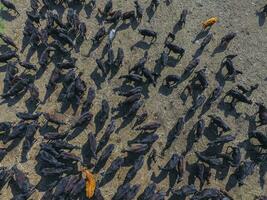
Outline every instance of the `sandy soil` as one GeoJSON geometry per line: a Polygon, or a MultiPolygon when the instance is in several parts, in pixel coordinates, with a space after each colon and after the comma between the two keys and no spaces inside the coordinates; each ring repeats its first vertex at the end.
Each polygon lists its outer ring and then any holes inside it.
{"type": "MultiPolygon", "coordinates": [[[[82,77],[86,82],[88,87],[91,86],[97,89],[97,95],[91,112],[95,115],[100,110],[102,99],[107,99],[111,107],[115,107],[123,98],[115,94],[114,89],[122,86],[122,80],[117,78],[121,75],[126,74],[129,68],[135,64],[143,55],[145,48],[149,53],[149,58],[146,65],[149,69],[153,70],[163,48],[163,44],[166,36],[173,28],[180,17],[181,11],[186,8],[190,11],[185,27],[177,32],[175,43],[180,45],[186,49],[184,57],[174,66],[167,66],[162,71],[156,87],[149,86],[144,96],[145,104],[139,112],[146,110],[149,114],[149,120],[158,120],[163,124],[157,132],[160,138],[153,146],[159,153],[164,146],[168,133],[175,124],[178,118],[184,115],[193,103],[190,96],[184,105],[180,96],[191,77],[171,91],[162,86],[163,79],[170,74],[181,74],[198,48],[202,39],[193,43],[192,42],[201,29],[202,21],[214,16],[219,17],[219,22],[211,28],[214,38],[202,53],[198,70],[207,65],[208,78],[211,86],[203,92],[205,96],[209,96],[217,84],[215,77],[224,56],[228,54],[238,54],[234,61],[237,68],[243,71],[243,75],[237,77],[236,82],[226,82],[223,93],[227,92],[237,83],[252,85],[258,83],[260,88],[249,97],[255,102],[264,102],[267,106],[267,70],[266,66],[267,62],[267,25],[264,20],[256,15],[256,11],[267,2],[260,0],[175,0],[168,6],[162,1],[149,24],[147,13],[139,27],[149,28],[158,32],[158,40],[151,46],[142,41],[142,37],[138,33],[137,29],[133,30],[130,25],[128,29],[120,28],[112,45],[116,53],[118,47],[123,47],[125,54],[125,58],[123,66],[113,78],[99,83],[99,71],[96,72],[96,66],[95,59],[100,57],[106,38],[98,48],[86,57],[92,45],[90,39],[82,44],[80,53],[72,54],[79,59],[77,63],[78,71],[85,73],[82,77]],[[231,31],[237,32],[237,36],[230,44],[226,51],[210,56],[219,43],[222,36],[231,31]]],[[[258,106],[254,105],[238,104],[235,110],[242,115],[236,117],[235,112],[226,106],[222,107],[218,105],[219,99],[203,117],[208,127],[209,121],[208,114],[214,113],[222,117],[230,125],[232,133],[237,135],[237,139],[228,145],[236,145],[243,142],[247,137],[250,123],[246,116],[254,114],[258,106]]],[[[0,166],[10,166],[17,164],[19,168],[28,174],[31,183],[37,186],[37,190],[30,199],[40,199],[43,191],[41,185],[50,184],[42,181],[40,176],[36,174],[36,156],[39,150],[39,145],[43,139],[39,132],[36,136],[36,141],[29,154],[29,160],[25,163],[20,163],[21,147],[22,141],[16,147],[12,148],[0,163],[0,166]]],[[[196,113],[186,124],[183,132],[173,143],[163,158],[158,157],[155,165],[148,171],[146,161],[142,168],[131,182],[132,184],[141,183],[139,195],[150,182],[153,172],[157,177],[159,173],[158,166],[162,166],[166,163],[173,153],[182,153],[186,148],[188,135],[193,125],[197,122],[201,108],[196,113]]],[[[228,191],[234,198],[248,200],[252,199],[257,195],[263,194],[267,195],[267,188],[266,184],[261,187],[260,181],[267,179],[265,172],[267,167],[266,162],[256,168],[254,174],[247,179],[246,184],[241,187],[237,186],[228,191]]],[[[13,18],[2,11],[2,15],[6,18],[5,33],[15,39],[19,47],[22,43],[22,33],[26,16],[25,12],[30,6],[24,1],[15,1],[21,16],[13,18]]],[[[131,130],[134,121],[127,126],[121,129],[119,133],[112,135],[109,142],[117,146],[101,172],[108,168],[112,160],[118,156],[123,156],[121,150],[127,146],[126,141],[136,137],[138,132],[131,130]]],[[[0,106],[0,121],[11,121],[18,120],[15,116],[15,112],[28,110],[25,102],[29,97],[28,92],[21,100],[11,105],[3,102],[0,106]]],[[[108,200],[114,195],[118,186],[122,184],[129,167],[121,168],[112,181],[101,188],[104,198],[108,200]]],[[[90,38],[98,31],[99,25],[95,17],[97,13],[95,9],[88,17],[89,12],[81,8],[80,13],[80,20],[86,22],[88,32],[86,37],[90,38]]],[[[63,86],[59,83],[56,89],[44,105],[40,104],[37,111],[61,111],[61,103],[56,100],[63,86]]],[[[186,156],[188,166],[196,161],[195,151],[204,151],[207,147],[208,139],[204,135],[186,156]]],[[[42,100],[46,92],[46,84],[55,65],[50,64],[48,68],[36,82],[41,94],[42,100]]],[[[221,180],[215,178],[216,170],[212,170],[212,177],[210,186],[225,189],[233,170],[232,167],[225,178],[221,180]]],[[[95,124],[93,123],[70,143],[83,146],[87,138],[87,133],[91,131],[95,132],[95,124]]],[[[114,8],[126,11],[134,9],[132,1],[114,0],[114,8]]],[[[10,187],[5,186],[0,194],[0,199],[10,199],[12,196],[10,187]]],[[[157,184],[157,189],[165,191],[169,188],[169,177],[157,184]]],[[[70,106],[65,113],[66,119],[71,121],[74,112],[70,106]]],[[[178,188],[187,183],[189,171],[185,173],[185,179],[174,187],[178,188]]],[[[5,67],[4,65],[0,67],[0,82],[3,83],[5,67]]],[[[150,1],[140,0],[141,5],[147,8],[150,1]]],[[[108,123],[108,120],[105,126],[98,135],[97,139],[99,140],[108,123]]],[[[98,0],[97,7],[104,5],[105,0],[98,0]]],[[[37,52],[31,58],[32,62],[36,62],[37,52]]],[[[246,151],[242,147],[242,156],[245,160],[246,151]]],[[[122,119],[117,119],[116,124],[118,128],[121,123],[122,119]]],[[[8,147],[10,143],[5,145],[0,141],[0,147],[8,147]]],[[[266,126],[258,129],[266,132],[266,126]]],[[[3,84],[0,84],[0,91],[3,91],[3,84]]],[[[64,130],[68,128],[63,126],[59,129],[64,130]]],[[[27,50],[21,57],[26,57],[27,50]]],[[[39,121],[44,125],[44,118],[39,121]]],[[[100,180],[100,173],[95,176],[100,180]]],[[[80,155],[80,150],[75,152],[80,155]]],[[[196,185],[200,185],[197,179],[196,185]]],[[[225,144],[223,151],[227,148],[225,144]]]]}

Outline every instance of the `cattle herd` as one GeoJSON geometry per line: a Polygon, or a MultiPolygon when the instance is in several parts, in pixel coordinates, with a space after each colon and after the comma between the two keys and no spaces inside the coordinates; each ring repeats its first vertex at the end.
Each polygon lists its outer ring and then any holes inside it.
{"type": "MultiPolygon", "coordinates": [[[[136,63],[131,63],[129,71],[117,78],[123,80],[121,87],[114,93],[124,99],[116,108],[111,107],[108,98],[104,98],[101,103],[101,109],[95,117],[92,110],[97,93],[94,86],[90,85],[83,80],[84,74],[78,70],[76,54],[80,52],[80,48],[84,41],[90,41],[92,53],[107,38],[101,55],[95,59],[96,69],[104,80],[111,74],[125,67],[125,50],[122,44],[116,51],[112,44],[116,41],[117,27],[120,23],[136,24],[133,30],[140,34],[140,38],[164,49],[156,62],[161,70],[169,64],[171,54],[178,61],[187,53],[186,49],[176,43],[176,32],[167,32],[164,44],[157,43],[159,35],[157,30],[141,28],[140,24],[146,11],[143,4],[137,0],[132,1],[132,10],[115,9],[112,0],[99,1],[91,0],[30,0],[30,7],[26,13],[27,18],[24,25],[22,46],[18,47],[10,35],[0,34],[3,46],[7,46],[9,50],[0,54],[0,62],[6,65],[1,98],[2,103],[17,102],[27,93],[31,96],[26,100],[32,109],[24,112],[15,112],[17,120],[8,121],[1,117],[0,128],[0,160],[9,156],[10,144],[16,145],[16,141],[22,141],[21,163],[27,162],[38,132],[49,125],[54,127],[53,131],[42,132],[37,159],[37,173],[43,178],[52,177],[53,183],[45,183],[46,190],[43,194],[41,200],[60,199],[67,199],[160,200],[166,199],[217,200],[233,200],[227,189],[214,186],[209,182],[214,175],[212,169],[220,170],[232,168],[232,176],[236,184],[232,187],[242,187],[246,182],[246,178],[254,174],[257,166],[263,163],[266,167],[267,134],[257,129],[267,125],[267,107],[259,100],[250,98],[251,94],[257,91],[259,85],[235,84],[229,91],[225,91],[225,82],[234,82],[237,76],[246,76],[235,64],[236,54],[226,55],[221,64],[217,86],[211,90],[205,67],[198,70],[202,52],[214,38],[210,30],[218,21],[216,16],[204,21],[201,32],[204,36],[196,53],[185,68],[182,74],[172,74],[162,77],[160,72],[149,69],[146,65],[149,55],[147,50],[136,63]],[[150,113],[142,109],[147,100],[144,96],[144,86],[151,86],[151,90],[161,83],[166,89],[176,87],[190,79],[183,91],[184,101],[191,96],[194,103],[183,116],[179,117],[174,127],[162,135],[157,134],[157,130],[161,128],[164,122],[149,119],[150,113]],[[215,113],[206,114],[212,104],[218,104],[219,99],[230,100],[230,106],[234,111],[236,104],[256,105],[259,109],[248,119],[253,119],[254,128],[245,133],[246,141],[241,143],[235,142],[237,136],[226,121],[215,113]],[[115,122],[119,119],[128,127],[132,121],[131,130],[138,133],[135,139],[120,142],[128,143],[119,156],[112,161],[105,171],[102,170],[118,144],[109,142],[113,134],[121,134],[115,122]],[[180,153],[169,151],[170,156],[163,167],[156,163],[159,158],[167,157],[166,151],[178,141],[185,126],[195,114],[198,109],[202,111],[190,133],[193,137],[191,145],[187,146],[186,150],[180,153]],[[64,113],[44,111],[40,112],[36,111],[40,105],[45,105],[48,98],[59,84],[64,87],[57,100],[61,105],[71,105],[78,113],[68,122],[64,113]],[[100,29],[95,30],[92,38],[88,37],[87,24],[80,19],[75,5],[86,5],[86,9],[97,10],[100,29]],[[101,193],[101,187],[112,181],[118,171],[126,167],[130,167],[119,188],[112,188],[113,195],[105,199],[101,193]],[[141,182],[135,184],[131,182],[146,162],[148,170],[157,164],[160,174],[153,172],[150,183],[146,186],[141,182]],[[45,99],[40,99],[40,93],[36,81],[47,70],[45,69],[54,67],[47,84],[45,99]],[[207,130],[214,135],[207,145],[212,154],[193,149],[193,145],[201,140],[207,130]],[[28,48],[41,51],[35,64],[29,57],[22,60],[21,55],[28,48]],[[71,144],[71,139],[82,132],[87,132],[88,141],[81,141],[83,147],[71,144]],[[158,185],[168,174],[170,178],[170,185],[168,191],[162,191],[158,185]],[[187,156],[189,152],[195,154],[197,160],[188,171],[187,156]],[[200,186],[196,186],[192,181],[177,188],[177,184],[190,177],[199,180],[200,186]],[[164,146],[159,152],[153,146],[161,136],[165,142],[164,146]],[[92,132],[90,126],[94,118],[98,132],[106,125],[102,135],[92,132]],[[57,11],[57,7],[64,8],[66,19],[57,11]],[[244,157],[241,147],[246,149],[248,157],[244,157]],[[210,96],[204,96],[203,91],[209,89],[210,96]],[[206,115],[209,125],[202,118],[206,115]],[[163,78],[163,82],[159,83],[159,77],[163,78]],[[62,126],[68,128],[61,132],[62,126]]],[[[27,174],[14,163],[9,166],[0,165],[0,192],[10,185],[17,186],[12,198],[18,200],[32,199],[31,195],[39,189],[32,184],[27,174]]],[[[216,51],[222,52],[228,48],[230,43],[239,35],[235,32],[228,32],[220,41],[216,51]]],[[[22,13],[11,0],[1,0],[2,4],[12,16],[20,17],[22,13]]],[[[177,24],[178,30],[185,29],[190,11],[184,8],[177,24]]],[[[158,6],[170,6],[172,1],[151,0],[149,8],[152,13],[157,12],[158,6]]],[[[258,9],[262,16],[267,16],[267,6],[258,9]]],[[[256,196],[255,199],[267,199],[267,196],[256,196]]],[[[154,16],[149,15],[149,23],[154,16]]]]}

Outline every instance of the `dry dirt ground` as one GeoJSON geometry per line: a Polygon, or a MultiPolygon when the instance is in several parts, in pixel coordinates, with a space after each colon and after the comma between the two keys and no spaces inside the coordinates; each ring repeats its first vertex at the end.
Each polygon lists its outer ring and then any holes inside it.
{"type": "MultiPolygon", "coordinates": [[[[95,116],[100,109],[102,100],[107,99],[111,107],[115,108],[122,99],[113,90],[122,86],[123,80],[117,78],[127,73],[128,69],[134,65],[144,54],[144,50],[148,50],[149,55],[146,67],[153,70],[156,65],[155,61],[163,50],[163,44],[168,32],[172,31],[180,16],[182,9],[188,9],[189,13],[185,27],[177,32],[175,42],[186,49],[186,53],[178,63],[165,67],[162,71],[156,87],[149,85],[144,96],[145,103],[139,112],[146,110],[149,114],[148,121],[157,120],[163,124],[157,132],[160,138],[153,146],[159,154],[163,148],[168,134],[179,118],[185,114],[192,104],[192,97],[188,98],[184,105],[180,96],[191,77],[171,90],[162,86],[164,78],[170,74],[181,75],[184,69],[198,48],[202,38],[192,43],[202,28],[201,22],[215,15],[220,21],[211,28],[210,32],[214,33],[214,38],[205,49],[200,58],[199,70],[207,65],[208,78],[210,85],[204,92],[205,97],[209,96],[218,83],[215,78],[223,58],[228,54],[239,54],[234,60],[234,65],[244,73],[238,76],[235,82],[226,81],[221,98],[211,106],[210,110],[202,116],[208,127],[209,121],[208,114],[216,114],[222,117],[231,127],[230,133],[235,134],[237,138],[228,145],[237,145],[246,140],[248,130],[250,130],[253,123],[250,116],[258,110],[256,104],[248,105],[240,103],[236,107],[236,111],[229,109],[229,105],[218,104],[226,92],[238,83],[252,85],[258,83],[259,87],[250,97],[253,102],[263,102],[267,106],[267,84],[266,80],[267,74],[267,25],[264,18],[257,15],[257,10],[267,3],[263,0],[175,0],[168,6],[163,0],[149,23],[146,11],[140,27],[152,29],[158,32],[158,40],[150,46],[148,38],[143,41],[137,30],[130,26],[126,29],[127,25],[120,26],[113,43],[114,53],[120,47],[124,48],[125,56],[124,64],[112,79],[102,80],[100,71],[96,69],[95,59],[101,57],[103,47],[106,42],[106,37],[101,45],[88,56],[87,56],[92,44],[90,39],[82,44],[80,52],[72,55],[78,58],[77,65],[79,71],[83,72],[83,78],[87,85],[96,88],[96,97],[92,111],[95,116]],[[212,56],[214,50],[224,35],[231,31],[237,32],[237,36],[224,52],[220,52],[212,56]],[[237,117],[236,112],[242,114],[237,117]]],[[[232,167],[222,181],[216,174],[216,169],[212,170],[211,184],[203,186],[228,189],[231,196],[235,199],[251,200],[257,195],[267,195],[267,184],[262,184],[266,178],[267,162],[263,163],[257,166],[253,175],[249,176],[245,184],[241,187],[236,186],[231,188],[229,179],[233,171],[232,167]]],[[[42,137],[39,132],[35,135],[37,140],[34,144],[29,154],[29,160],[25,163],[20,163],[21,147],[21,142],[11,149],[0,163],[0,166],[11,166],[15,164],[21,169],[28,174],[31,183],[36,185],[37,190],[30,199],[40,199],[43,192],[43,185],[47,185],[36,172],[36,156],[39,150],[39,144],[43,141],[42,137]]],[[[163,166],[169,159],[174,152],[180,154],[185,151],[188,141],[189,132],[198,119],[201,109],[198,109],[194,116],[187,122],[181,135],[177,138],[166,152],[164,157],[158,157],[157,162],[149,172],[146,162],[131,183],[136,184],[142,184],[138,196],[150,182],[153,174],[157,176],[160,172],[157,166],[163,166]]],[[[18,46],[22,45],[22,33],[26,16],[25,12],[29,9],[29,1],[22,1],[16,0],[16,5],[21,15],[17,17],[10,17],[5,11],[1,11],[5,25],[4,32],[15,40],[18,46]]],[[[115,144],[115,149],[102,171],[108,168],[112,160],[119,156],[124,156],[120,151],[128,145],[126,141],[136,137],[138,132],[131,130],[134,120],[116,134],[112,135],[109,142],[115,144]]],[[[28,93],[16,103],[0,103],[0,121],[19,121],[15,116],[15,112],[28,110],[25,102],[29,97],[28,93]]],[[[91,39],[100,26],[96,18],[97,13],[96,9],[91,12],[78,6],[81,21],[87,22],[87,37],[91,39]]],[[[111,199],[119,185],[122,184],[129,167],[125,167],[120,169],[112,181],[100,188],[106,200],[111,199]]],[[[57,88],[44,104],[39,104],[37,111],[51,111],[61,112],[61,102],[56,101],[62,88],[62,84],[58,84],[57,88]]],[[[203,151],[207,148],[208,138],[208,132],[207,136],[203,136],[186,155],[187,167],[196,161],[195,151],[203,151]]],[[[40,78],[36,79],[36,84],[39,88],[42,100],[45,96],[47,84],[51,73],[54,68],[54,64],[50,64],[40,78]]],[[[87,135],[90,131],[95,132],[95,125],[94,120],[86,130],[69,142],[82,146],[87,139],[87,135]]],[[[133,1],[119,0],[113,0],[115,9],[126,11],[134,9],[133,1]]],[[[0,199],[11,199],[12,195],[10,187],[5,185],[0,194],[0,199]]],[[[169,176],[157,184],[157,190],[167,191],[169,184],[169,176]]],[[[65,111],[66,121],[70,121],[75,113],[71,107],[65,111]]],[[[188,182],[189,171],[187,171],[182,182],[175,184],[174,188],[178,188],[188,182]]],[[[5,67],[4,65],[0,67],[0,82],[3,83],[5,67]]],[[[141,5],[147,8],[151,2],[147,0],[140,0],[141,5]]],[[[242,159],[249,159],[243,145],[242,149],[242,159]]],[[[99,140],[109,121],[98,134],[97,139],[99,140]]],[[[102,7],[106,1],[98,0],[97,7],[102,7]]],[[[31,62],[36,62],[37,52],[31,58],[31,62]]],[[[0,147],[8,147],[11,143],[3,144],[0,140],[0,147]]],[[[118,119],[116,123],[117,127],[121,126],[122,120],[118,119]]],[[[258,129],[266,132],[266,127],[262,126],[258,129]]],[[[67,130],[68,126],[63,126],[59,130],[67,130]]],[[[27,56],[28,48],[21,57],[27,56]]],[[[40,123],[44,125],[44,119],[40,118],[40,123]]],[[[3,84],[0,84],[0,91],[3,91],[3,84]]],[[[100,173],[95,176],[100,180],[100,173]]],[[[195,185],[200,186],[197,179],[195,185]]],[[[223,147],[224,152],[228,144],[223,147]]],[[[76,115],[80,114],[78,109],[76,115]]],[[[80,154],[78,150],[74,152],[80,154]]],[[[111,25],[107,24],[107,28],[111,25]]]]}

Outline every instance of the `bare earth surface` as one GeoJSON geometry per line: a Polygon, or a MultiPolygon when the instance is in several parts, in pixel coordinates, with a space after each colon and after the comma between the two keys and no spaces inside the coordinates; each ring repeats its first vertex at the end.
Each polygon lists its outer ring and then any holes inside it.
{"type": "MultiPolygon", "coordinates": [[[[124,64],[112,79],[101,80],[101,73],[96,66],[95,59],[101,57],[103,47],[106,42],[106,37],[97,49],[87,56],[92,44],[90,40],[85,41],[82,45],[79,53],[72,55],[78,58],[77,64],[78,70],[84,73],[82,77],[89,86],[96,88],[96,98],[91,112],[96,115],[100,109],[102,99],[107,99],[111,107],[115,108],[122,99],[113,90],[122,86],[123,80],[117,78],[127,73],[130,68],[144,55],[144,49],[148,49],[149,57],[146,67],[153,70],[163,49],[165,37],[173,28],[180,17],[181,11],[186,8],[189,12],[185,27],[177,32],[175,43],[187,49],[184,57],[174,66],[167,66],[162,71],[156,87],[150,84],[144,96],[145,103],[138,113],[146,110],[149,114],[148,121],[157,120],[163,124],[157,132],[160,138],[153,146],[159,154],[165,145],[167,135],[179,118],[185,114],[192,104],[192,100],[190,96],[184,105],[180,95],[192,76],[172,90],[162,87],[163,79],[170,74],[181,75],[184,69],[198,48],[202,39],[192,43],[202,28],[201,23],[208,18],[215,16],[220,20],[210,30],[214,35],[213,39],[201,55],[198,70],[207,65],[208,79],[211,85],[203,92],[207,98],[218,84],[215,78],[223,58],[228,54],[238,54],[234,61],[235,66],[244,73],[236,78],[236,83],[227,81],[221,97],[203,117],[208,127],[209,121],[208,114],[216,114],[222,117],[232,129],[231,133],[236,134],[237,138],[231,143],[224,145],[223,151],[225,151],[228,145],[237,145],[246,139],[250,124],[247,116],[253,115],[257,110],[255,103],[248,105],[240,103],[236,105],[236,111],[230,110],[229,105],[219,106],[219,102],[226,92],[238,83],[252,85],[258,83],[259,87],[250,97],[253,102],[263,102],[267,106],[267,24],[256,15],[256,11],[267,3],[261,0],[173,0],[173,4],[167,5],[162,1],[149,24],[146,12],[140,26],[135,30],[131,27],[120,26],[113,44],[114,53],[120,47],[124,48],[125,56],[124,64]],[[237,36],[230,44],[226,50],[211,56],[214,50],[219,43],[221,38],[230,31],[236,32],[237,36]],[[149,28],[158,32],[158,40],[150,46],[148,38],[142,43],[142,38],[137,31],[139,27],[149,28]],[[236,112],[242,114],[237,117],[236,112]]],[[[216,169],[212,170],[211,184],[203,187],[215,187],[229,190],[230,195],[235,199],[251,200],[257,195],[267,195],[267,184],[262,184],[267,178],[267,162],[257,166],[253,175],[248,177],[246,184],[241,187],[236,186],[230,189],[229,177],[233,172],[232,167],[225,178],[221,181],[216,175],[216,169]]],[[[188,141],[188,135],[193,126],[197,122],[201,109],[198,109],[194,116],[187,122],[181,135],[177,138],[166,152],[164,157],[157,157],[157,162],[149,172],[146,162],[130,184],[141,183],[141,188],[137,196],[142,193],[143,189],[151,182],[152,173],[156,176],[160,173],[158,166],[164,166],[174,152],[181,154],[186,148],[188,141]]],[[[0,163],[0,166],[11,166],[15,164],[21,169],[28,174],[31,183],[36,186],[37,190],[30,199],[40,199],[43,192],[43,185],[47,185],[36,172],[36,156],[39,150],[39,145],[43,140],[39,131],[36,135],[36,141],[29,154],[29,160],[25,163],[20,163],[21,157],[21,142],[11,149],[0,163]]],[[[4,33],[13,38],[20,48],[22,42],[23,30],[26,17],[25,11],[29,8],[28,1],[15,1],[21,16],[13,18],[2,11],[5,21],[4,33]]],[[[101,171],[105,171],[116,157],[125,155],[120,151],[127,146],[127,141],[137,136],[138,132],[130,129],[135,120],[115,134],[111,135],[109,142],[115,144],[115,149],[105,166],[101,171]]],[[[17,102],[9,104],[5,102],[0,104],[0,121],[14,121],[16,112],[28,110],[25,102],[29,97],[28,93],[17,102]]],[[[130,167],[125,167],[120,169],[112,181],[101,187],[101,192],[107,200],[111,199],[117,189],[123,182],[126,174],[130,167]]],[[[83,8],[79,7],[80,20],[86,22],[87,28],[87,37],[92,38],[100,26],[95,17],[97,13],[96,9],[90,14],[83,8]]],[[[37,111],[54,111],[61,112],[61,103],[56,101],[62,88],[62,84],[58,84],[56,89],[46,102],[38,106],[37,111]]],[[[208,138],[204,135],[198,142],[194,144],[191,150],[186,156],[188,166],[196,161],[195,151],[203,151],[207,148],[208,138]]],[[[44,98],[48,81],[55,64],[51,63],[41,77],[36,82],[41,94],[41,100],[44,98]]],[[[94,120],[86,130],[69,142],[82,147],[87,139],[87,134],[91,131],[95,132],[95,125],[94,120]]],[[[114,9],[121,9],[127,11],[134,9],[133,1],[114,0],[114,9]]],[[[7,185],[0,192],[0,199],[6,200],[12,198],[11,188],[7,185]]],[[[157,190],[167,191],[169,187],[169,178],[167,177],[157,184],[157,190]]],[[[70,122],[75,114],[71,107],[65,112],[66,120],[70,122]]],[[[177,188],[188,183],[188,170],[183,180],[173,187],[177,188]]],[[[4,65],[0,67],[0,83],[3,83],[5,67],[4,65]]],[[[105,0],[97,0],[97,7],[101,7],[105,4],[105,0]]],[[[149,5],[150,1],[139,0],[146,9],[149,5]]],[[[99,140],[108,123],[109,119],[102,130],[98,133],[97,138],[99,140]]],[[[249,159],[244,148],[242,148],[242,159],[249,159]]],[[[31,58],[32,63],[37,61],[37,52],[31,58]]],[[[0,147],[8,147],[12,142],[4,145],[0,140],[0,147]]],[[[117,128],[121,125],[122,120],[118,119],[116,123],[117,128]]],[[[60,130],[68,130],[68,125],[60,127],[60,130]]],[[[266,132],[266,126],[262,126],[258,129],[266,132]]],[[[42,117],[39,121],[42,125],[46,122],[42,117]]],[[[101,177],[99,172],[96,176],[99,181],[101,177]]],[[[21,58],[26,57],[27,48],[21,58]]],[[[0,84],[0,91],[3,91],[3,84],[0,84]]],[[[199,187],[199,180],[194,183],[199,187]]],[[[75,115],[79,115],[79,109],[75,115]]],[[[78,149],[75,153],[80,154],[78,149]]],[[[111,25],[107,24],[107,28],[111,25]]]]}

